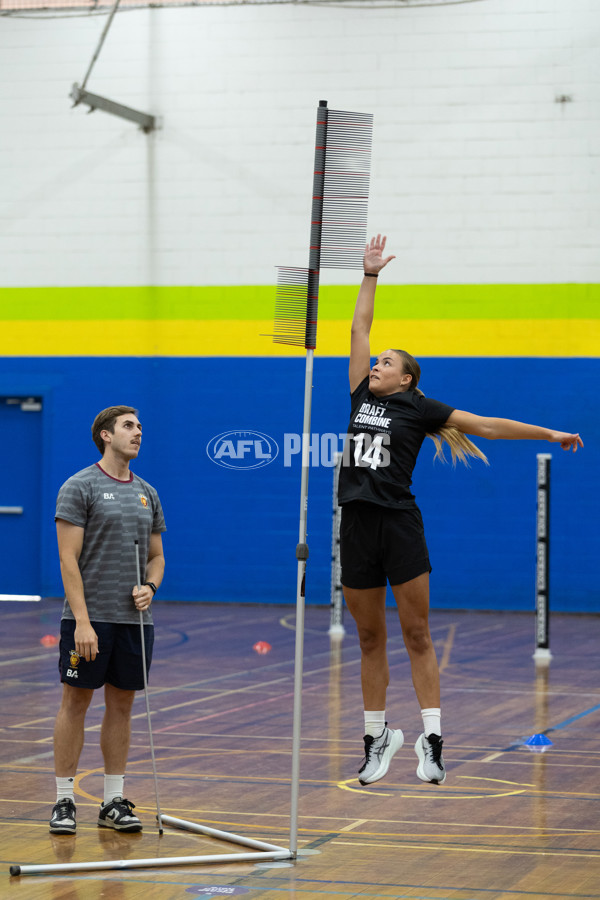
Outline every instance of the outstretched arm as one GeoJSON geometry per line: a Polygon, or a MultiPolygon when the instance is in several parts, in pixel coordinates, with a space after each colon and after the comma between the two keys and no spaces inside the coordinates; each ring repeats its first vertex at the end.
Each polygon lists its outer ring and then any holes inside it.
{"type": "Polygon", "coordinates": [[[362,281],[357,299],[351,330],[351,346],[349,370],[350,389],[352,393],[370,371],[370,347],[369,336],[373,320],[375,295],[377,280],[373,275],[377,275],[395,256],[382,257],[386,242],[386,236],[377,235],[366,245],[363,262],[365,275],[362,281]]]}
{"type": "Polygon", "coordinates": [[[579,446],[583,447],[583,443],[579,435],[552,430],[547,428],[507,419],[484,417],[460,410],[454,410],[448,419],[446,424],[453,425],[462,433],[486,438],[491,440],[500,439],[517,440],[521,439],[538,440],[560,443],[562,449],[567,450],[572,449],[575,453],[579,446]]]}

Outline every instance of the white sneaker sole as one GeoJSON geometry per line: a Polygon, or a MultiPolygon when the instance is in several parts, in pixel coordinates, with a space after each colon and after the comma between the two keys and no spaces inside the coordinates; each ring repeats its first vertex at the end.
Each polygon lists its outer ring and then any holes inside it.
{"type": "Polygon", "coordinates": [[[67,835],[76,834],[76,824],[72,825],[58,825],[49,827],[49,832],[53,834],[62,834],[67,835]]]}
{"type": "Polygon", "coordinates": [[[422,748],[422,736],[420,736],[415,744],[414,750],[419,760],[419,764],[416,771],[418,778],[428,783],[439,784],[443,784],[446,779],[446,771],[444,767],[442,773],[442,777],[432,779],[426,776],[424,769],[425,759],[426,761],[425,753],[422,748]]]}
{"type": "Polygon", "coordinates": [[[99,818],[97,823],[99,827],[110,828],[123,833],[133,833],[142,831],[142,823],[132,823],[124,825],[120,825],[109,820],[99,818]]]}
{"type": "Polygon", "coordinates": [[[403,732],[399,729],[395,729],[387,749],[386,758],[380,764],[378,768],[372,776],[368,780],[364,780],[359,776],[359,780],[360,784],[365,785],[373,783],[384,777],[387,773],[392,759],[395,754],[404,745],[404,737],[403,732]]]}

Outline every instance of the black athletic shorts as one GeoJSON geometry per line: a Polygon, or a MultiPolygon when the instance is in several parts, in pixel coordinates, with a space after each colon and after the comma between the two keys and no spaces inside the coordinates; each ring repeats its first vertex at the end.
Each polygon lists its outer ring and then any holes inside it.
{"type": "MultiPolygon", "coordinates": [[[[90,689],[97,689],[106,683],[123,690],[144,690],[144,682],[142,660],[141,630],[139,624],[119,623],[90,622],[98,637],[98,653],[94,661],[87,661],[76,653],[74,640],[75,620],[63,619],[61,623],[61,636],[59,648],[59,669],[61,682],[75,686],[90,689]]],[[[154,640],[154,625],[144,625],[144,637],[147,673],[149,672],[154,640]]]]}
{"type": "Polygon", "coordinates": [[[342,506],[340,535],[341,579],[343,585],[350,588],[363,589],[385,586],[387,581],[392,585],[405,583],[431,570],[421,514],[418,508],[406,509],[394,509],[362,501],[353,501],[342,506]]]}

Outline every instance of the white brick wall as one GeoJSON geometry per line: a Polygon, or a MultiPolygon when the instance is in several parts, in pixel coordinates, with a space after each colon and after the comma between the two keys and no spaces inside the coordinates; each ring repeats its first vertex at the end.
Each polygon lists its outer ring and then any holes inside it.
{"type": "MultiPolygon", "coordinates": [[[[276,264],[307,264],[315,111],[320,98],[334,107],[376,114],[369,228],[387,232],[401,262],[397,278],[410,283],[599,281],[600,5],[594,0],[485,0],[445,7],[392,8],[276,5],[137,10],[118,13],[87,87],[91,91],[163,117],[163,129],[148,139],[132,124],[100,112],[87,116],[84,107],[72,109],[68,96],[72,83],[82,80],[104,25],[105,17],[3,18],[0,29],[0,285],[161,284],[273,283],[276,264]],[[572,103],[555,103],[561,93],[573,96],[572,103]]],[[[323,275],[330,282],[355,281],[356,274],[336,271],[323,275]]]]}

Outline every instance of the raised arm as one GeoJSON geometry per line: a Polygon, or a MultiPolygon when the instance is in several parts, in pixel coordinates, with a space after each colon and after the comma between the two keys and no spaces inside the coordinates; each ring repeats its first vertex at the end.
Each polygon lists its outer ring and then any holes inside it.
{"type": "Polygon", "coordinates": [[[383,254],[386,242],[386,236],[377,235],[366,246],[363,260],[365,273],[358,293],[351,330],[351,344],[349,372],[350,389],[352,393],[370,371],[370,344],[369,337],[374,315],[374,306],[377,278],[378,273],[395,257],[391,255],[384,259],[383,254]]]}
{"type": "Polygon", "coordinates": [[[447,421],[447,425],[453,425],[462,433],[481,437],[493,440],[497,439],[518,440],[543,440],[559,443],[564,450],[572,449],[575,453],[579,446],[583,447],[583,442],[579,435],[567,433],[508,419],[484,417],[460,410],[454,410],[447,421]]]}

